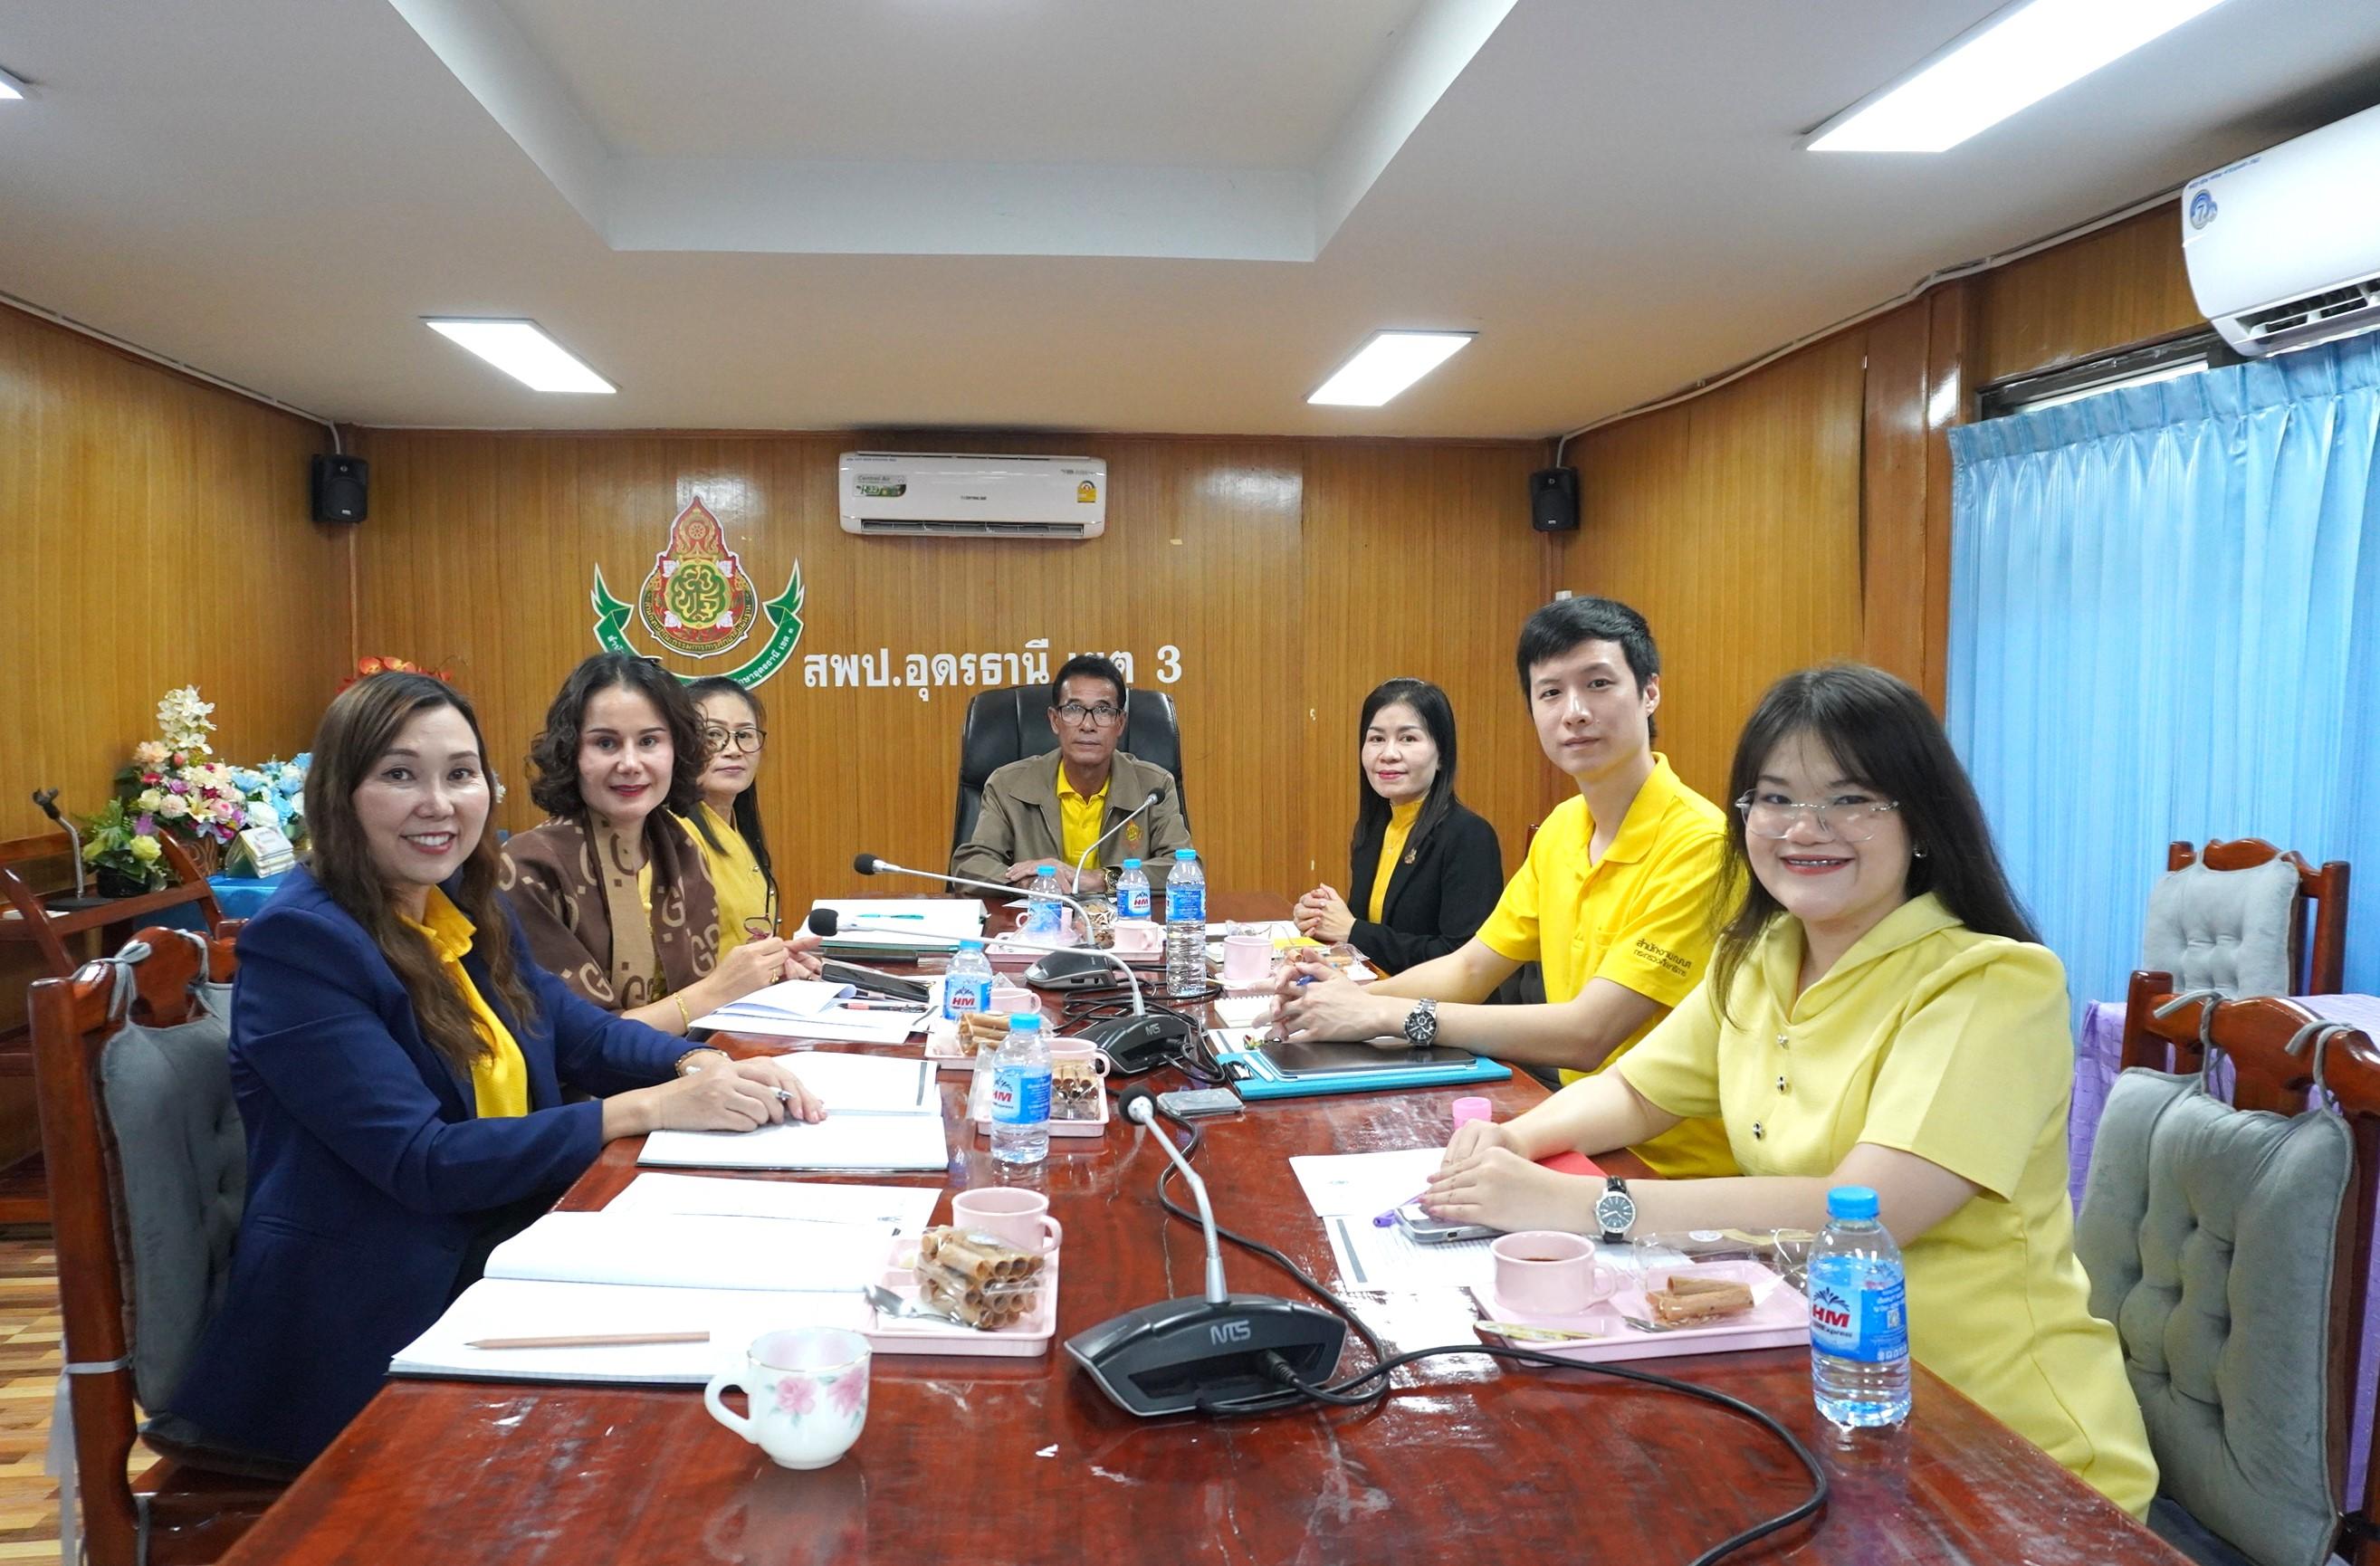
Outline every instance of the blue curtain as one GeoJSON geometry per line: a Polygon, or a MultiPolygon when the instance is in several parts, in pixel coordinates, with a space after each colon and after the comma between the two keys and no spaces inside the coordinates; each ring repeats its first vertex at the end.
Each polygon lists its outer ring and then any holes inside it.
{"type": "Polygon", "coordinates": [[[1948,698],[1949,730],[1976,784],[2017,888],[2068,969],[2074,1002],[2119,999],[2140,953],[2146,900],[2170,841],[2260,836],[2309,857],[2353,863],[2346,988],[2380,993],[2380,335],[2115,392],[2052,408],[1953,429],[1953,554],[1948,698]]]}

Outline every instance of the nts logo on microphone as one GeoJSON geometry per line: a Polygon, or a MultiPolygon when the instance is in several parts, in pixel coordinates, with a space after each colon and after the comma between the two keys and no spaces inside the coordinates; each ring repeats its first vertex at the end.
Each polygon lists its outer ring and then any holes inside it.
{"type": "Polygon", "coordinates": [[[1209,1329],[1210,1341],[1217,1345],[1251,1342],[1253,1336],[1251,1324],[1244,1319],[1211,1324],[1209,1329]]]}

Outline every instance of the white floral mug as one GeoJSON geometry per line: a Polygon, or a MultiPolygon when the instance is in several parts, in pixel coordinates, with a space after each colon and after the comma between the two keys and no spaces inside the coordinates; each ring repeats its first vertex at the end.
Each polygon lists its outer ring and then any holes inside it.
{"type": "Polygon", "coordinates": [[[780,1466],[804,1470],[831,1466],[855,1443],[866,1423],[870,1348],[864,1336],[838,1328],[804,1328],[766,1333],[750,1343],[744,1364],[722,1370],[705,1387],[705,1405],[721,1423],[762,1449],[780,1466]],[[737,1415],[725,1406],[721,1394],[731,1388],[746,1391],[749,1415],[737,1415]]]}

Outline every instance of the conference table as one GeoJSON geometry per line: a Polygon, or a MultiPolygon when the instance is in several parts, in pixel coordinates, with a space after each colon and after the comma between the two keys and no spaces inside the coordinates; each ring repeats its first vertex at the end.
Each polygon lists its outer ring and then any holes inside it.
{"type": "MultiPolygon", "coordinates": [[[[1688,1398],[1597,1375],[1500,1365],[1481,1355],[1432,1359],[1395,1373],[1396,1394],[1370,1410],[1304,1410],[1258,1417],[1136,1419],[1108,1402],[1062,1349],[1062,1339],[1127,1309],[1203,1288],[1202,1239],[1157,1205],[1163,1150],[1121,1123],[1098,1139],[1053,1139],[1048,1164],[1023,1178],[1046,1193],[1064,1228],[1057,1340],[1046,1358],[875,1357],[865,1434],[842,1461],[819,1472],[786,1471],[710,1417],[698,1389],[393,1380],[230,1553],[225,1566],[498,1562],[672,1561],[766,1566],[825,1563],[1550,1561],[1682,1562],[1805,1496],[1808,1475],[1778,1440],[1742,1417],[1688,1398]]],[[[1922,1366],[1908,1426],[1840,1446],[1814,1412],[1805,1350],[1778,1349],[1638,1363],[1729,1393],[1772,1414],[1818,1452],[1833,1485],[1825,1512],[1729,1556],[1734,1561],[2040,1563],[2180,1562],[2183,1558],[1922,1366]]],[[[1293,1155],[1440,1145],[1463,1090],[1390,1090],[1249,1106],[1241,1115],[1205,1120],[1200,1165],[1220,1224],[1273,1244],[1336,1288],[1329,1245],[1286,1161],[1293,1155]]],[[[1475,1341],[1469,1307],[1441,1294],[1352,1294],[1357,1307],[1392,1348],[1475,1341]]],[[[943,1074],[951,1190],[1019,1181],[961,1119],[965,1075],[943,1074]]],[[[613,1141],[560,1205],[599,1208],[636,1177],[637,1139],[613,1141]]],[[[1224,1263],[1233,1290],[1302,1296],[1287,1275],[1227,1244],[1224,1263]]],[[[1213,893],[1216,917],[1283,917],[1280,898],[1213,893]]],[[[1519,1073],[1486,1093],[1504,1119],[1545,1097],[1519,1073]]],[[[737,1053],[779,1051],[784,1040],[734,1038],[737,1053]]],[[[1342,1368],[1364,1362],[1352,1335],[1342,1368]]]]}

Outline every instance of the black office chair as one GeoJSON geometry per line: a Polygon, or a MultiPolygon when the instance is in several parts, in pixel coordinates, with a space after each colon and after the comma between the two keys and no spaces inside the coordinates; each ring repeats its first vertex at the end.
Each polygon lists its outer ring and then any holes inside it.
{"type": "MultiPolygon", "coordinates": [[[[970,700],[964,722],[952,845],[953,854],[968,839],[980,811],[984,786],[991,773],[1001,766],[1056,749],[1056,737],[1048,724],[1049,686],[1035,684],[980,692],[970,700]]],[[[1182,788],[1181,747],[1175,705],[1170,694],[1135,688],[1127,694],[1124,733],[1118,748],[1172,773],[1186,825],[1186,795],[1182,788]]]]}

